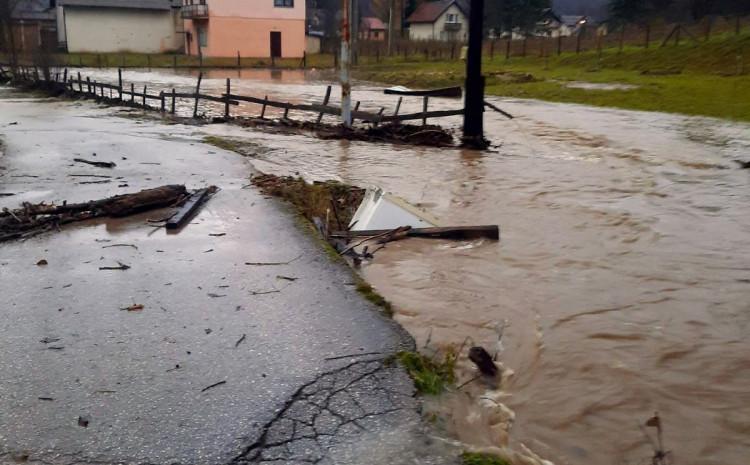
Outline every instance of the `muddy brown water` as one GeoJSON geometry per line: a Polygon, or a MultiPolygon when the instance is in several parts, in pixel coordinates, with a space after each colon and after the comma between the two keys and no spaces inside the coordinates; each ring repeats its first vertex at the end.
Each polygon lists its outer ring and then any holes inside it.
{"type": "MultiPolygon", "coordinates": [[[[556,464],[637,464],[649,462],[651,451],[637,425],[657,410],[663,419],[665,444],[676,464],[745,464],[750,456],[750,182],[750,172],[738,169],[734,159],[750,159],[750,125],[720,120],[518,100],[491,100],[518,117],[511,122],[491,112],[486,115],[486,133],[496,146],[492,152],[481,152],[316,140],[306,137],[252,132],[222,125],[205,128],[208,133],[241,139],[258,150],[252,161],[259,170],[279,174],[300,174],[310,179],[338,179],[361,186],[380,186],[431,212],[445,225],[500,224],[503,242],[448,242],[411,239],[391,244],[361,271],[396,307],[396,319],[423,344],[430,333],[432,345],[461,344],[467,336],[487,348],[496,345],[498,323],[507,320],[501,361],[515,373],[503,383],[503,403],[516,413],[509,444],[522,445],[556,464]]],[[[219,93],[227,76],[239,92],[303,100],[322,100],[328,75],[316,72],[255,72],[219,71],[206,74],[205,87],[219,93]]],[[[492,439],[455,411],[444,426],[464,442],[478,446],[492,446],[492,439]]],[[[126,80],[189,88],[195,76],[126,71],[126,80]]],[[[366,107],[391,111],[396,101],[371,84],[361,84],[353,94],[366,107]]],[[[459,108],[458,100],[433,99],[431,109],[459,108]]],[[[407,99],[402,111],[422,109],[420,99],[407,99]]],[[[461,119],[444,119],[441,124],[458,129],[461,119]]],[[[258,108],[242,106],[235,111],[252,115],[258,108]]]]}

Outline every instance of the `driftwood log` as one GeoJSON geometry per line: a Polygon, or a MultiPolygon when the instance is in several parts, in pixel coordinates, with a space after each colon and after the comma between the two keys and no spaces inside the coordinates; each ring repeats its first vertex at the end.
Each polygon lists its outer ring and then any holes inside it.
{"type": "Polygon", "coordinates": [[[103,199],[80,203],[58,205],[41,203],[37,204],[24,203],[21,208],[13,210],[4,209],[0,214],[0,242],[33,236],[68,223],[102,217],[122,217],[154,209],[173,206],[181,203],[188,197],[188,193],[184,185],[167,185],[156,188],[143,190],[136,193],[119,195],[103,199]]]}

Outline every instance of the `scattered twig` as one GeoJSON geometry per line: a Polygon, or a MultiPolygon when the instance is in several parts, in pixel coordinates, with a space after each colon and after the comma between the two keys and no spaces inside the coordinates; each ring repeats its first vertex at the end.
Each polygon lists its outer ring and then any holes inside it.
{"type": "Polygon", "coordinates": [[[132,244],[126,244],[122,243],[124,244],[114,244],[110,245],[102,246],[103,249],[107,248],[120,247],[131,247],[135,249],[136,250],[138,250],[138,247],[132,244]]]}
{"type": "Polygon", "coordinates": [[[480,375],[477,375],[465,382],[460,385],[455,389],[460,390],[467,385],[475,381],[481,377],[481,373],[480,375]]]}
{"type": "Polygon", "coordinates": [[[207,295],[212,298],[215,298],[226,297],[226,295],[221,295],[213,293],[208,293],[207,295]]]}
{"type": "Polygon", "coordinates": [[[277,279],[286,280],[292,282],[293,282],[299,279],[300,278],[294,277],[285,276],[281,275],[277,275],[277,279]]]}
{"type": "Polygon", "coordinates": [[[227,383],[226,382],[225,380],[213,384],[202,389],[201,392],[205,392],[213,388],[227,383]]]}
{"type": "Polygon", "coordinates": [[[111,179],[112,177],[113,176],[103,175],[81,174],[69,174],[68,177],[85,177],[98,178],[102,178],[111,179]]]}
{"type": "Polygon", "coordinates": [[[246,338],[246,334],[243,334],[240,339],[236,341],[235,346],[235,348],[239,346],[242,342],[244,342],[246,338]]]}
{"type": "Polygon", "coordinates": [[[131,268],[131,267],[118,261],[119,262],[117,262],[119,266],[115,267],[109,267],[107,266],[103,267],[99,267],[99,270],[127,270],[131,268]]]}
{"type": "Polygon", "coordinates": [[[381,352],[369,352],[365,353],[351,354],[346,355],[330,357],[325,358],[324,360],[327,361],[337,360],[347,358],[366,356],[373,355],[383,355],[383,353],[381,352]]]}
{"type": "Polygon", "coordinates": [[[76,162],[83,163],[102,168],[113,168],[117,165],[113,162],[107,162],[93,161],[80,158],[75,158],[74,161],[76,162]]]}
{"type": "Polygon", "coordinates": [[[226,236],[226,233],[210,233],[209,236],[215,237],[219,237],[226,236]]]}
{"type": "Polygon", "coordinates": [[[39,400],[48,401],[54,401],[54,398],[50,397],[38,397],[39,400]]]}
{"type": "Polygon", "coordinates": [[[273,289],[275,290],[263,291],[250,291],[250,294],[254,296],[257,295],[263,295],[275,293],[279,293],[281,291],[279,290],[273,289]]]}
{"type": "Polygon", "coordinates": [[[277,266],[286,265],[290,264],[299,259],[303,255],[299,255],[293,259],[286,262],[245,262],[245,265],[254,266],[277,266]]]}

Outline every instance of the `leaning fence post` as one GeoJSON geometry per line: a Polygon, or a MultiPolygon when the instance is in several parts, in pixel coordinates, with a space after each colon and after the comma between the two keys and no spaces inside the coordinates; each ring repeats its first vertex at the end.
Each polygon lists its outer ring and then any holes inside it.
{"type": "Polygon", "coordinates": [[[144,85],[143,94],[143,106],[146,107],[147,107],[147,102],[146,98],[147,92],[147,87],[148,86],[144,85]]]}
{"type": "MultiPolygon", "coordinates": [[[[400,109],[402,103],[403,97],[399,97],[399,99],[398,99],[394,113],[394,117],[398,116],[400,109]]],[[[393,122],[397,123],[399,121],[397,120],[393,122]]]]}
{"type": "Polygon", "coordinates": [[[78,79],[79,93],[83,93],[82,80],[81,74],[79,71],[77,74],[78,79]]]}
{"type": "MultiPolygon", "coordinates": [[[[330,97],[332,88],[333,87],[329,85],[327,88],[323,103],[323,106],[326,106],[328,104],[330,97]]],[[[317,119],[317,124],[320,124],[322,120],[324,113],[320,112],[317,119]]]]}
{"type": "Polygon", "coordinates": [[[90,77],[88,77],[86,78],[87,84],[87,93],[90,94],[91,94],[91,84],[90,77]]]}
{"type": "Polygon", "coordinates": [[[134,87],[134,83],[131,83],[131,103],[134,103],[135,96],[134,87]]]}
{"type": "Polygon", "coordinates": [[[165,111],[166,104],[165,100],[165,96],[164,91],[161,91],[159,95],[160,95],[160,110],[163,114],[165,111]]]}
{"type": "Polygon", "coordinates": [[[63,83],[67,84],[68,80],[68,71],[67,66],[64,70],[63,77],[63,83]]]}
{"type": "Polygon", "coordinates": [[[512,42],[511,44],[512,38],[513,37],[509,37],[506,41],[506,55],[505,57],[506,61],[510,59],[511,55],[511,48],[512,42]]]}
{"type": "Polygon", "coordinates": [[[557,40],[557,54],[558,56],[561,55],[562,51],[562,35],[558,33],[557,40]]]}
{"type": "Polygon", "coordinates": [[[428,102],[429,98],[428,96],[424,96],[423,103],[423,113],[422,124],[424,127],[427,123],[427,118],[428,102]]]}
{"type": "Polygon", "coordinates": [[[225,118],[228,119],[230,118],[230,103],[231,85],[230,80],[228,77],[226,80],[226,86],[225,107],[225,118]]]}
{"type": "MultiPolygon", "coordinates": [[[[194,107],[193,118],[197,118],[198,114],[199,97],[200,93],[200,89],[202,78],[202,71],[199,75],[196,88],[195,97],[195,102],[194,107]]],[[[201,53],[201,57],[202,59],[202,55],[201,53]]]]}
{"type": "Polygon", "coordinates": [[[264,98],[264,99],[261,112],[260,119],[264,119],[268,99],[267,94],[264,98]]]}
{"type": "Polygon", "coordinates": [[[175,114],[176,98],[176,93],[175,88],[172,88],[171,97],[171,109],[170,113],[174,115],[175,114]]]}

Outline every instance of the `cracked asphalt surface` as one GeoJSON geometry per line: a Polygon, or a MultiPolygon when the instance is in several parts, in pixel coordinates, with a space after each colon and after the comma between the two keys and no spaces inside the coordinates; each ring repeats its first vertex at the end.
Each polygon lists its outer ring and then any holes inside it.
{"type": "Polygon", "coordinates": [[[76,464],[419,463],[451,463],[456,457],[423,431],[411,382],[401,369],[388,363],[388,355],[413,344],[404,331],[356,293],[351,272],[343,264],[332,261],[285,207],[247,186],[252,167],[239,156],[202,144],[199,128],[118,117],[120,110],[83,103],[30,98],[0,87],[0,130],[5,146],[0,159],[0,191],[17,195],[0,198],[0,207],[16,207],[22,202],[91,200],[166,184],[183,183],[193,189],[214,183],[221,188],[185,229],[173,235],[146,222],[166,212],[152,212],[121,220],[90,222],[20,242],[0,243],[0,413],[0,463],[76,464]],[[75,156],[118,163],[112,170],[74,163],[75,156]],[[131,266],[127,271],[98,270],[118,262],[131,266]],[[132,304],[143,304],[142,312],[122,310],[132,304]],[[261,262],[290,262],[274,266],[246,265],[261,262]]]}

